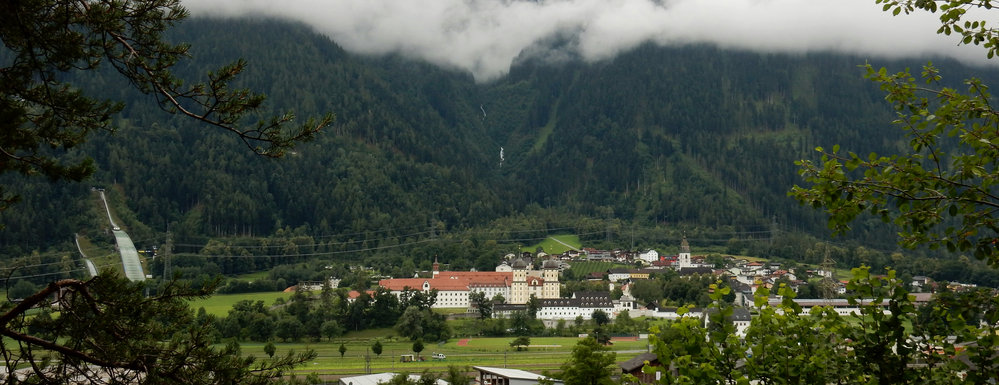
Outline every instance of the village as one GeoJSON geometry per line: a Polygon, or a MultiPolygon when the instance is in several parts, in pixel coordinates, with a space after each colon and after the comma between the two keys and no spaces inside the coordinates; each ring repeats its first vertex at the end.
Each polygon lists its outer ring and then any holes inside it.
{"type": "MultiPolygon", "coordinates": [[[[857,309],[846,302],[846,280],[835,278],[832,266],[788,269],[779,262],[764,262],[732,257],[712,258],[692,255],[689,244],[684,237],[676,255],[660,255],[655,249],[642,252],[612,251],[583,248],[553,255],[542,252],[506,256],[493,272],[461,271],[446,271],[435,261],[432,271],[419,274],[413,278],[392,278],[379,280],[379,285],[398,295],[407,290],[436,291],[438,297],[433,308],[466,308],[469,313],[477,313],[476,304],[470,298],[473,293],[482,293],[488,299],[501,299],[493,308],[492,317],[509,317],[513,312],[525,310],[530,298],[538,299],[537,317],[550,326],[559,320],[590,319],[594,311],[602,311],[614,317],[625,310],[633,317],[677,318],[676,307],[661,307],[656,304],[642,304],[630,294],[633,283],[671,270],[682,277],[711,276],[727,284],[735,294],[732,304],[738,308],[751,308],[755,291],[762,286],[771,289],[783,283],[796,292],[811,281],[822,289],[821,297],[796,299],[804,306],[831,306],[844,315],[857,309]],[[613,268],[606,271],[591,273],[582,279],[606,283],[607,291],[563,293],[559,272],[571,268],[572,264],[580,261],[604,261],[635,266],[631,268],[613,268]],[[623,294],[617,298],[611,298],[616,288],[623,294]]],[[[927,302],[933,282],[929,277],[917,276],[911,282],[912,292],[916,293],[917,302],[927,302]]],[[[951,290],[975,286],[950,282],[951,290]]],[[[687,315],[700,316],[699,309],[695,308],[687,315]]]]}
{"type": "MultiPolygon", "coordinates": [[[[759,288],[773,289],[782,284],[796,291],[811,282],[823,289],[823,298],[795,298],[794,302],[803,308],[828,307],[843,316],[860,314],[859,305],[848,302],[846,280],[835,279],[836,273],[831,266],[789,268],[778,262],[758,261],[733,257],[713,257],[693,255],[685,237],[676,254],[662,255],[654,250],[635,252],[588,249],[571,250],[555,255],[538,252],[507,255],[494,271],[488,272],[442,270],[436,260],[431,271],[423,272],[412,278],[388,278],[379,281],[379,286],[390,290],[397,296],[410,289],[429,293],[436,292],[437,301],[432,307],[442,309],[465,309],[465,316],[477,316],[480,310],[476,297],[495,299],[491,305],[491,317],[511,318],[515,313],[529,311],[529,306],[535,306],[536,317],[549,328],[560,322],[591,319],[600,312],[613,319],[625,312],[628,316],[672,320],[687,317],[702,320],[707,327],[709,310],[696,307],[670,307],[638,301],[631,294],[631,288],[635,283],[668,272],[689,278],[709,276],[728,285],[734,294],[732,315],[728,317],[740,337],[744,336],[755,313],[754,295],[759,288]],[[608,290],[563,293],[559,273],[582,261],[602,261],[631,266],[590,273],[583,280],[605,284],[608,290]]],[[[503,367],[472,366],[477,383],[494,385],[529,384],[551,381],[558,384],[562,381],[528,371],[503,367]]],[[[658,365],[656,354],[649,352],[636,352],[627,356],[619,356],[619,375],[631,374],[644,383],[655,382],[662,373],[648,374],[641,370],[646,363],[658,365]]],[[[910,286],[914,295],[913,303],[919,305],[929,302],[937,282],[921,276],[912,278],[910,286]]],[[[373,385],[391,380],[397,373],[378,373],[341,378],[342,385],[373,385]]],[[[767,305],[777,306],[783,299],[772,295],[767,305]]],[[[949,289],[960,290],[974,285],[949,284],[949,289]]],[[[635,338],[648,339],[647,333],[635,338]]],[[[860,300],[864,305],[871,305],[870,301],[860,300]]],[[[415,382],[419,376],[410,375],[415,382]]]]}

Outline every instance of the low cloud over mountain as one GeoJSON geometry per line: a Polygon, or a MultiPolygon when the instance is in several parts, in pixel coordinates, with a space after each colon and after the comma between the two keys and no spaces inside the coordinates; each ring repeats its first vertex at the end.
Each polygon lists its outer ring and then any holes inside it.
{"type": "Polygon", "coordinates": [[[605,59],[648,41],[664,45],[692,43],[710,43],[725,47],[780,52],[831,51],[890,58],[931,54],[951,56],[970,62],[984,62],[984,49],[960,46],[956,37],[939,36],[935,33],[940,23],[933,15],[923,13],[893,17],[871,0],[452,0],[183,0],[194,15],[220,17],[271,16],[302,22],[325,34],[349,51],[366,54],[396,53],[471,72],[481,82],[503,76],[518,57],[539,56],[548,58],[577,57],[590,61],[605,59]]]}

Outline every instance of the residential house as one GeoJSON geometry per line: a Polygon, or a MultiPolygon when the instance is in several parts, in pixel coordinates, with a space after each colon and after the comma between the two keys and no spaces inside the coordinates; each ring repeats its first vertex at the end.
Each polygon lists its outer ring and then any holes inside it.
{"type": "Polygon", "coordinates": [[[658,361],[658,356],[654,353],[646,352],[638,355],[617,365],[621,368],[621,374],[629,374],[637,378],[640,383],[647,384],[655,383],[661,380],[664,371],[658,369],[663,365],[658,361]],[[643,368],[646,364],[657,369],[654,373],[644,373],[643,368]]]}
{"type": "Polygon", "coordinates": [[[640,253],[638,256],[639,259],[648,263],[652,263],[658,261],[660,257],[659,253],[655,250],[651,249],[650,250],[640,253]]]}

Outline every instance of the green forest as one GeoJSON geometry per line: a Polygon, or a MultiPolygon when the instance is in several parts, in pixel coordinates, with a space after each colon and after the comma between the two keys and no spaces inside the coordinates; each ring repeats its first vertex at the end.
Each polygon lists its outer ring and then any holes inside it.
{"type": "MultiPolygon", "coordinates": [[[[528,59],[515,63],[507,76],[489,83],[476,83],[470,74],[440,68],[399,56],[368,57],[349,54],[332,41],[300,25],[272,20],[191,18],[169,32],[171,41],[191,43],[192,59],[176,67],[177,75],[193,79],[220,65],[244,57],[250,64],[239,82],[268,96],[266,115],[292,110],[302,117],[334,112],[337,120],[316,138],[279,160],[257,157],[234,138],[162,111],[151,97],[139,94],[111,71],[68,76],[93,95],[126,102],[124,111],[115,118],[116,133],[95,135],[87,144],[58,155],[66,158],[93,157],[98,171],[88,183],[70,183],[4,174],[2,182],[23,199],[0,214],[0,258],[57,272],[74,265],[74,233],[110,245],[107,222],[95,214],[91,187],[106,188],[116,212],[139,248],[170,246],[179,256],[172,268],[232,274],[263,271],[279,265],[320,258],[340,261],[365,259],[375,266],[398,267],[405,259],[427,264],[435,256],[455,268],[489,268],[505,254],[555,233],[575,233],[586,246],[653,248],[672,253],[685,233],[697,247],[712,247],[730,253],[819,263],[831,237],[823,214],[788,197],[791,186],[801,183],[794,161],[817,158],[815,146],[847,145],[859,154],[904,152],[905,137],[889,123],[894,116],[878,87],[863,78],[863,63],[894,69],[915,68],[930,59],[898,61],[829,54],[782,55],[728,50],[704,45],[662,47],[649,44],[602,62],[551,64],[528,59]]],[[[895,253],[924,260],[909,273],[964,276],[970,272],[926,250],[898,250],[893,233],[875,217],[856,222],[851,233],[831,240],[835,258],[844,268],[864,263],[877,267],[904,264],[895,253]]],[[[965,67],[950,60],[934,60],[953,84],[973,75],[995,84],[999,70],[965,67]]],[[[162,260],[151,262],[153,274],[163,274],[162,260]]],[[[993,282],[995,274],[983,272],[979,282],[993,282]]]]}

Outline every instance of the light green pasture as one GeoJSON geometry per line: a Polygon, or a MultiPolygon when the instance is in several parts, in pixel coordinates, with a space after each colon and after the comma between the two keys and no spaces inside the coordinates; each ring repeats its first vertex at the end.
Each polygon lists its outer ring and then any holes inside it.
{"type": "MultiPolygon", "coordinates": [[[[446,371],[449,365],[464,366],[485,366],[518,368],[531,371],[554,370],[569,358],[572,349],[579,340],[578,338],[551,337],[531,337],[531,347],[524,351],[517,351],[509,346],[515,337],[452,339],[443,344],[427,343],[420,355],[426,361],[410,362],[401,362],[401,355],[412,354],[412,341],[395,337],[379,339],[384,347],[380,357],[369,351],[375,339],[357,338],[349,334],[346,338],[316,343],[275,343],[277,354],[285,354],[288,350],[301,351],[305,349],[314,349],[318,355],[316,359],[295,371],[302,374],[314,372],[323,376],[336,375],[363,374],[367,365],[373,373],[386,371],[418,373],[427,370],[438,372],[446,371]],[[444,353],[447,358],[442,361],[431,359],[433,353],[444,353]],[[347,349],[341,358],[338,348],[342,342],[347,349]]],[[[617,361],[623,361],[647,349],[648,340],[628,341],[615,340],[609,348],[618,354],[617,361]]],[[[243,343],[242,348],[244,353],[264,358],[263,343],[243,343]]]]}
{"type": "Polygon", "coordinates": [[[277,292],[263,292],[259,293],[220,294],[215,294],[208,298],[191,300],[189,304],[191,308],[196,311],[203,306],[207,313],[221,317],[227,316],[229,311],[233,305],[241,300],[263,301],[266,307],[272,305],[276,299],[281,298],[287,299],[291,297],[291,293],[277,292]]]}

